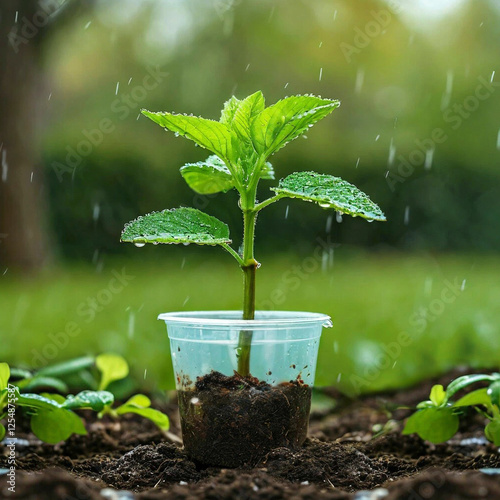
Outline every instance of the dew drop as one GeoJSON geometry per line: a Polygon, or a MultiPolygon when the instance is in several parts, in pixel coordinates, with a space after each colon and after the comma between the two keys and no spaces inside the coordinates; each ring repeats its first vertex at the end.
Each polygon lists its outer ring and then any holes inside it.
{"type": "Polygon", "coordinates": [[[139,248],[141,248],[145,246],[145,243],[135,242],[137,243],[134,243],[135,246],[139,248]]]}

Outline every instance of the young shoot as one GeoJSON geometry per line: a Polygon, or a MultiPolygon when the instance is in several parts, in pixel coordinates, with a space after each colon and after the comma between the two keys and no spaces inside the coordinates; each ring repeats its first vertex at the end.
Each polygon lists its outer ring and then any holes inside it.
{"type": "MultiPolygon", "coordinates": [[[[340,101],[308,95],[302,95],[287,97],[266,108],[263,93],[259,91],[242,100],[233,97],[225,103],[219,121],[188,115],[142,110],[143,114],[165,129],[191,140],[212,154],[204,161],[185,164],[179,171],[189,186],[198,194],[211,194],[236,189],[239,194],[239,205],[243,218],[243,243],[240,250],[232,248],[228,226],[219,220],[196,209],[183,207],[149,214],[138,218],[125,226],[120,240],[142,246],[146,243],[164,243],[168,244],[191,243],[221,246],[234,257],[243,272],[243,320],[254,320],[255,302],[256,271],[259,266],[254,254],[254,239],[257,216],[262,209],[284,198],[295,198],[316,203],[323,207],[369,220],[385,221],[385,216],[377,205],[353,185],[337,177],[313,172],[294,173],[280,180],[278,186],[270,189],[274,194],[261,202],[257,202],[257,190],[260,180],[274,180],[274,170],[268,159],[289,142],[301,136],[317,122],[339,107],[340,101]]],[[[246,376],[250,375],[250,357],[252,334],[250,330],[240,332],[237,353],[239,375],[246,376]]]]}

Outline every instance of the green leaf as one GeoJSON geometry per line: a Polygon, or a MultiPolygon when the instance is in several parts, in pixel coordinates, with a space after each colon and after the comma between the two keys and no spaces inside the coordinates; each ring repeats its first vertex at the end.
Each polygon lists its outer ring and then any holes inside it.
{"type": "Polygon", "coordinates": [[[229,100],[224,103],[223,109],[221,113],[220,122],[225,125],[229,128],[230,127],[237,109],[240,105],[242,101],[233,96],[229,100]]]}
{"type": "Polygon", "coordinates": [[[490,385],[487,389],[487,393],[492,403],[500,407],[500,381],[496,381],[491,384],[490,385]]]}
{"type": "Polygon", "coordinates": [[[8,364],[4,362],[0,362],[0,390],[6,389],[8,385],[8,383],[10,376],[10,369],[8,364]]]}
{"type": "Polygon", "coordinates": [[[30,378],[32,377],[32,373],[28,370],[13,367],[10,371],[10,375],[12,378],[19,379],[23,379],[30,378]]]}
{"type": "Polygon", "coordinates": [[[89,368],[94,364],[95,360],[94,356],[85,356],[48,366],[38,370],[36,374],[37,376],[56,377],[64,376],[65,375],[78,372],[84,369],[89,368]]]}
{"type": "Polygon", "coordinates": [[[467,394],[454,403],[453,407],[461,407],[468,406],[483,405],[487,407],[490,407],[492,403],[489,395],[486,388],[482,388],[471,392],[467,394]]]}
{"type": "Polygon", "coordinates": [[[53,410],[41,410],[31,417],[31,429],[36,436],[43,441],[50,444],[54,444],[67,439],[74,433],[85,435],[86,433],[83,423],[77,415],[69,410],[60,408],[53,410]]]}
{"type": "Polygon", "coordinates": [[[1,442],[4,438],[6,434],[6,430],[4,426],[0,422],[0,440],[1,442]]]}
{"type": "Polygon", "coordinates": [[[97,412],[103,411],[104,407],[113,404],[114,400],[113,394],[107,391],[95,391],[85,390],[74,396],[69,395],[66,400],[61,406],[66,409],[91,409],[97,412]]]}
{"type": "Polygon", "coordinates": [[[52,410],[60,408],[60,404],[53,400],[54,399],[47,398],[39,394],[23,393],[16,392],[17,402],[18,405],[23,407],[34,408],[38,410],[52,410]]]}
{"type": "Polygon", "coordinates": [[[473,375],[467,375],[459,377],[451,382],[448,386],[446,390],[447,398],[451,399],[454,394],[469,385],[482,381],[487,381],[489,382],[497,380],[495,374],[491,375],[479,374],[473,375]]]}
{"type": "Polygon", "coordinates": [[[139,217],[126,225],[122,234],[121,240],[138,244],[145,243],[191,243],[213,245],[231,244],[228,225],[213,217],[196,209],[183,207],[178,209],[166,210],[139,217]]]}
{"type": "Polygon", "coordinates": [[[168,416],[159,411],[152,408],[141,408],[131,405],[125,404],[116,409],[117,414],[122,415],[128,413],[134,413],[142,416],[150,420],[157,425],[160,429],[164,430],[168,430],[170,425],[168,416]]]}
{"type": "Polygon", "coordinates": [[[191,189],[200,194],[211,194],[221,192],[226,192],[234,187],[234,181],[231,173],[222,160],[216,156],[212,155],[204,161],[195,163],[189,163],[180,168],[181,174],[191,189]]]}
{"type": "Polygon", "coordinates": [[[368,196],[353,185],[345,181],[340,178],[329,175],[312,172],[301,172],[294,173],[281,180],[278,187],[270,189],[282,197],[297,198],[314,202],[325,208],[332,208],[339,212],[354,216],[359,216],[368,220],[386,221],[386,219],[383,213],[380,209],[368,196]]]}
{"type": "Polygon", "coordinates": [[[98,369],[101,373],[101,381],[99,385],[99,390],[103,390],[107,388],[111,382],[125,378],[129,373],[129,366],[125,359],[119,355],[111,353],[105,353],[98,356],[97,357],[95,362],[98,369]]]}
{"type": "Polygon", "coordinates": [[[442,385],[434,385],[431,389],[430,395],[430,399],[435,406],[440,406],[447,401],[446,394],[446,393],[442,385]]]}
{"type": "Polygon", "coordinates": [[[237,103],[232,103],[232,113],[228,116],[229,120],[226,121],[226,125],[234,132],[238,138],[246,142],[251,142],[252,138],[251,133],[251,124],[254,118],[262,112],[265,108],[265,100],[261,91],[258,91],[237,103]]]}
{"type": "Polygon", "coordinates": [[[495,446],[500,446],[500,421],[497,417],[488,423],[485,428],[485,435],[487,439],[495,444],[495,446]]]}
{"type": "Polygon", "coordinates": [[[54,401],[60,405],[62,405],[66,400],[67,399],[63,396],[59,394],[43,393],[41,393],[41,397],[42,396],[53,401],[54,401]]]}
{"type": "Polygon", "coordinates": [[[254,117],[251,123],[250,132],[255,150],[261,155],[266,157],[280,149],[290,141],[300,136],[310,127],[330,113],[341,104],[338,100],[324,99],[311,95],[288,97],[265,109],[254,117]]]}
{"type": "Polygon", "coordinates": [[[24,390],[35,390],[44,387],[52,388],[60,392],[64,393],[68,391],[68,387],[64,382],[59,379],[52,377],[39,376],[35,376],[35,377],[27,379],[22,380],[16,384],[24,390]]]}
{"type": "Polygon", "coordinates": [[[151,403],[150,399],[146,396],[142,394],[137,394],[133,396],[125,403],[122,406],[126,405],[133,406],[140,408],[145,408],[150,407],[151,403]]]}
{"type": "Polygon", "coordinates": [[[228,128],[223,123],[198,117],[181,114],[177,114],[162,112],[151,112],[147,110],[141,110],[143,114],[159,125],[177,134],[192,140],[200,146],[209,150],[221,158],[225,159],[231,157],[231,135],[228,128]]]}
{"type": "Polygon", "coordinates": [[[444,442],[451,438],[457,431],[459,426],[459,420],[458,416],[454,414],[452,408],[431,408],[419,410],[410,417],[407,421],[402,434],[408,434],[417,433],[422,439],[427,440],[433,443],[439,443],[444,442]]]}

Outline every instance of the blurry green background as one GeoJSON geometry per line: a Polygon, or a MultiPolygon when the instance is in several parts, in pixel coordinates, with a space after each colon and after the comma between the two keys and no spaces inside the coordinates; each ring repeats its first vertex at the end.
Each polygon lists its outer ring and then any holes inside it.
{"type": "MultiPolygon", "coordinates": [[[[500,9],[496,0],[391,1],[316,0],[304,1],[186,0],[12,1],[0,8],[0,65],[2,69],[0,92],[0,357],[12,364],[41,366],[54,360],[111,350],[125,355],[137,377],[148,387],[171,387],[173,383],[166,332],[155,316],[169,310],[240,309],[241,275],[231,258],[220,249],[165,246],[139,249],[118,243],[122,225],[139,214],[181,205],[197,207],[229,223],[236,245],[241,241],[241,222],[235,193],[205,197],[193,195],[179,174],[179,166],[207,157],[203,150],[162,130],[138,114],[141,108],[191,113],[217,119],[223,103],[234,93],[239,99],[261,88],[269,104],[290,94],[311,93],[342,100],[341,108],[272,158],[278,179],[295,170],[313,170],[340,176],[364,189],[385,211],[389,222],[370,224],[292,200],[274,205],[261,214],[257,228],[258,302],[261,308],[308,310],[331,314],[335,326],[323,334],[317,377],[319,385],[336,385],[350,393],[403,385],[456,365],[497,366],[500,349],[500,73],[495,76],[499,61],[500,9]],[[108,286],[115,273],[126,274],[123,290],[115,294],[108,286]]],[[[261,182],[260,199],[266,198],[271,181],[261,182]]]]}

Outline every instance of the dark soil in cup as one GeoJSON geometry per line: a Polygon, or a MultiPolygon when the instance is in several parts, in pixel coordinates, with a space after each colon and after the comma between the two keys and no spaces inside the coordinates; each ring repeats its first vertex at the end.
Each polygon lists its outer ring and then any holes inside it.
{"type": "MultiPolygon", "coordinates": [[[[434,445],[412,436],[400,435],[404,420],[410,412],[396,407],[414,405],[427,397],[431,386],[436,383],[446,385],[454,378],[471,370],[455,371],[408,389],[369,395],[356,400],[346,398],[333,389],[323,390],[329,397],[330,405],[313,406],[308,437],[300,449],[293,450],[283,447],[272,450],[257,465],[234,468],[204,467],[192,461],[178,443],[180,431],[176,402],[162,407],[172,418],[171,434],[164,436],[149,422],[131,414],[116,422],[106,417],[99,422],[91,412],[83,412],[89,436],[73,436],[66,443],[53,446],[40,443],[26,428],[21,419],[17,422],[16,491],[13,495],[6,490],[5,476],[0,476],[0,497],[27,500],[101,500],[108,498],[124,500],[271,499],[315,500],[330,499],[357,500],[429,500],[500,500],[500,476],[490,474],[500,467],[500,455],[496,447],[483,439],[484,418],[477,414],[471,414],[456,436],[446,443],[434,445]],[[371,497],[361,491],[371,490],[371,497]]],[[[6,452],[0,445],[0,467],[7,467],[6,452]]]]}
{"type": "Polygon", "coordinates": [[[268,452],[277,447],[285,447],[294,450],[299,449],[306,439],[311,399],[311,388],[296,381],[288,382],[273,386],[252,377],[242,377],[237,374],[229,377],[217,372],[213,372],[203,377],[199,377],[193,389],[178,392],[184,447],[190,458],[203,465],[230,467],[255,464],[262,460],[268,452]]]}

